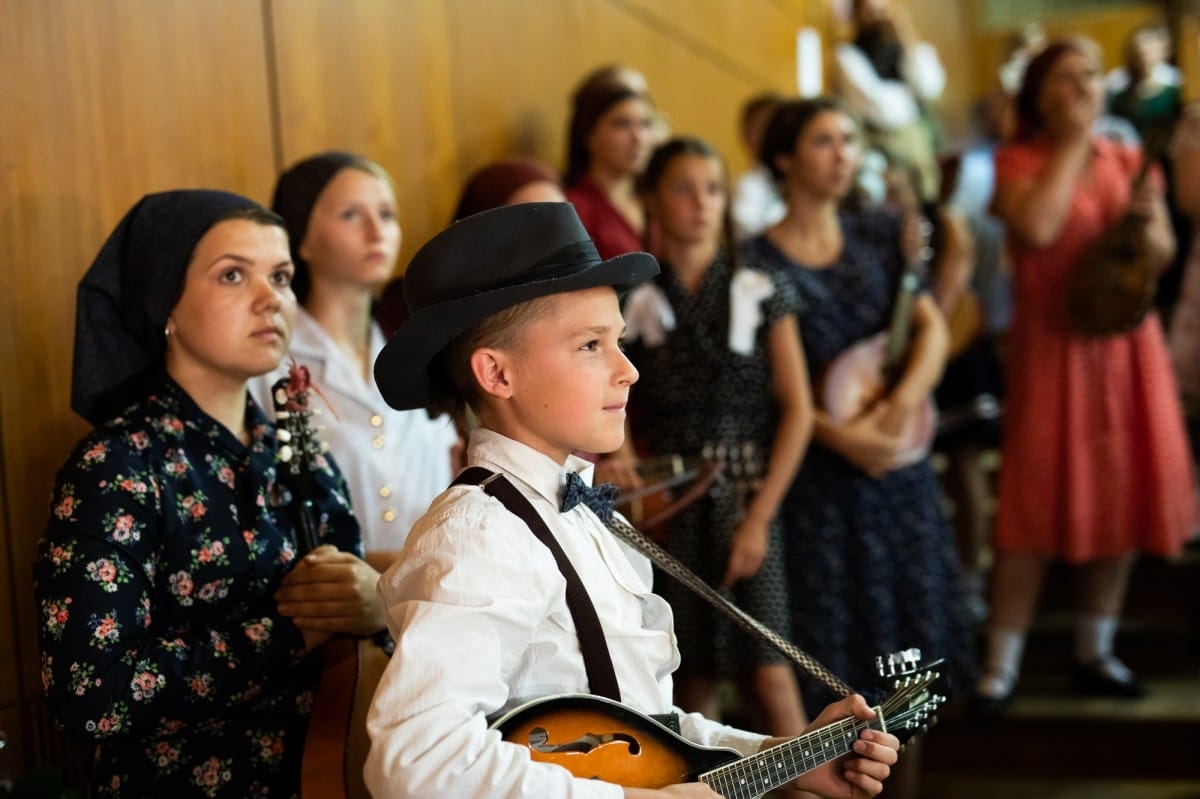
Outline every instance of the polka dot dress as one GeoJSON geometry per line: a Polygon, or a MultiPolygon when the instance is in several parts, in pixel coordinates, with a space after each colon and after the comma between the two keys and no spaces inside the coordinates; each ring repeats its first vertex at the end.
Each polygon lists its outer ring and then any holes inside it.
{"type": "MultiPolygon", "coordinates": [[[[827,447],[813,441],[782,508],[794,641],[858,690],[866,691],[877,685],[874,657],[904,648],[920,647],[926,659],[944,658],[952,686],[970,686],[974,670],[974,655],[962,590],[960,570],[949,525],[941,509],[939,484],[927,459],[877,478],[869,477],[827,447]]],[[[834,358],[860,339],[882,330],[890,320],[892,303],[903,267],[897,247],[900,221],[890,214],[874,211],[841,216],[846,246],[835,264],[816,270],[794,262],[761,235],[745,243],[747,258],[791,278],[806,309],[799,321],[809,372],[815,379],[834,358]]],[[[807,707],[813,713],[833,698],[814,680],[801,680],[807,707]]]]}
{"type": "MultiPolygon", "coordinates": [[[[632,426],[639,447],[654,454],[705,455],[729,460],[725,472],[705,497],[671,521],[667,549],[709,584],[719,586],[727,569],[729,545],[747,501],[747,481],[734,476],[760,473],[768,459],[778,419],[767,352],[769,326],[798,311],[799,303],[790,283],[775,278],[772,293],[761,302],[761,318],[750,353],[736,353],[729,347],[730,294],[735,268],[722,253],[709,268],[695,294],[684,287],[666,262],[653,287],[664,295],[676,322],[658,346],[648,346],[643,338],[629,344],[629,354],[641,375],[632,392],[632,426]]],[[[759,664],[785,662],[787,657],[740,630],[722,614],[670,576],[656,575],[656,590],[672,604],[682,658],[680,673],[716,677],[734,677],[759,664]]],[[[782,543],[778,519],[772,525],[767,556],[758,574],[738,582],[729,595],[741,608],[784,636],[790,626],[782,543]]]]}

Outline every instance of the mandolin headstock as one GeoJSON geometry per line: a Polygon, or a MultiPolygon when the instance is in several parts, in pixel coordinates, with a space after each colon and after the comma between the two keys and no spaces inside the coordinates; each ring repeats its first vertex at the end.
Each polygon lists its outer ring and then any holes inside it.
{"type": "Polygon", "coordinates": [[[944,676],[940,669],[941,659],[926,664],[922,662],[921,651],[916,647],[877,657],[876,663],[880,676],[887,684],[892,693],[881,705],[888,731],[899,738],[903,747],[914,738],[928,730],[936,721],[935,711],[946,702],[944,676]]]}
{"type": "Polygon", "coordinates": [[[312,420],[320,411],[311,404],[311,385],[308,369],[293,362],[286,377],[279,379],[271,388],[276,420],[276,438],[279,444],[277,457],[280,480],[292,491],[294,501],[301,511],[296,537],[297,550],[301,556],[316,547],[317,542],[316,525],[311,512],[311,499],[315,485],[314,475],[319,459],[328,446],[317,437],[317,429],[312,420]]]}

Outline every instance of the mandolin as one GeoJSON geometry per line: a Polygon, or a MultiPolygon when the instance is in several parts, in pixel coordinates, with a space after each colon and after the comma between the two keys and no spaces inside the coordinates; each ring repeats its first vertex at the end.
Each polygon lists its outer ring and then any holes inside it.
{"type": "Polygon", "coordinates": [[[643,481],[642,487],[622,490],[616,501],[617,509],[648,535],[659,541],[665,540],[664,525],[690,505],[704,496],[712,485],[722,474],[724,465],[720,462],[709,459],[672,454],[639,459],[636,470],[643,481]]]}
{"type": "MultiPolygon", "coordinates": [[[[309,721],[301,765],[301,796],[325,799],[370,799],[361,772],[370,745],[366,730],[366,713],[375,688],[389,659],[389,652],[374,639],[336,636],[321,647],[322,669],[309,721]]],[[[300,558],[320,544],[312,499],[315,462],[325,449],[315,433],[311,420],[317,410],[310,405],[311,385],[307,368],[293,363],[287,376],[276,382],[271,391],[276,417],[280,479],[287,484],[292,493],[296,515],[296,551],[300,558]]]]}
{"type": "Polygon", "coordinates": [[[618,702],[588,694],[559,695],[536,700],[514,708],[491,724],[508,741],[527,748],[533,761],[557,764],[579,778],[596,779],[632,788],[659,788],[679,783],[702,782],[728,799],[755,799],[789,782],[798,776],[849,753],[862,731],[869,728],[890,732],[903,740],[923,730],[946,697],[934,691],[942,677],[934,668],[914,669],[895,675],[892,694],[876,709],[878,716],[869,722],[855,718],[842,719],[750,756],[743,756],[730,749],[695,745],[661,723],[618,702]]]}
{"type": "MultiPolygon", "coordinates": [[[[1127,212],[1084,252],[1069,275],[1067,291],[1068,319],[1076,332],[1089,337],[1106,337],[1131,331],[1141,323],[1152,308],[1157,289],[1158,273],[1146,253],[1146,218],[1127,212]]],[[[1134,192],[1148,179],[1150,169],[1163,145],[1150,146],[1148,141],[1137,176],[1131,181],[1134,192]]]]}
{"type": "MultiPolygon", "coordinates": [[[[928,246],[923,246],[918,257],[908,262],[901,276],[889,326],[878,333],[858,341],[843,352],[826,367],[819,381],[816,392],[818,404],[837,422],[849,422],[866,412],[878,401],[886,397],[902,377],[909,351],[912,308],[932,252],[928,246]]],[[[929,454],[937,429],[937,411],[932,396],[928,396],[902,432],[900,450],[893,468],[898,468],[916,463],[929,454]]],[[[923,223],[922,232],[927,238],[930,228],[928,221],[923,223]]]]}

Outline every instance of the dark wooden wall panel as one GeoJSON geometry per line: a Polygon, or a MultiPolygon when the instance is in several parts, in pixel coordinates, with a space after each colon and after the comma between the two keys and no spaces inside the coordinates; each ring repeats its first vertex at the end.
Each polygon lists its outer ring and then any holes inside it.
{"type": "Polygon", "coordinates": [[[15,605],[10,629],[7,602],[0,602],[1,705],[22,704],[4,717],[25,719],[22,731],[8,730],[10,737],[33,738],[31,717],[40,691],[30,568],[55,469],[86,426],[68,409],[75,285],[107,234],[132,203],[144,193],[183,186],[216,186],[258,194],[273,172],[261,5],[240,0],[77,2],[73,0],[0,0],[0,277],[0,436],[4,471],[2,589],[15,605]]]}
{"type": "MultiPolygon", "coordinates": [[[[379,162],[395,179],[404,238],[400,262],[404,264],[418,246],[446,223],[457,191],[458,175],[455,122],[451,108],[452,83],[458,76],[450,26],[452,3],[435,0],[382,1],[378,0],[273,0],[271,4],[277,62],[282,154],[285,165],[324,149],[339,148],[361,152],[379,162]]],[[[472,123],[486,127],[478,118],[472,123]]]]}

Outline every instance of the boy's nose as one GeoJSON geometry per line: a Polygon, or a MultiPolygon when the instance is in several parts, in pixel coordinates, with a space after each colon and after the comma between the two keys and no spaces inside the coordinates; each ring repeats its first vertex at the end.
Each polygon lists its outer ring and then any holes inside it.
{"type": "Polygon", "coordinates": [[[618,382],[631,385],[639,379],[640,374],[632,362],[623,351],[618,351],[618,382]]]}

